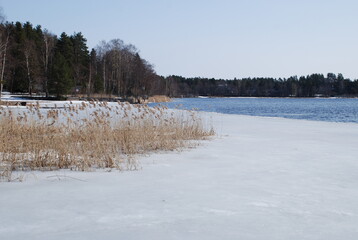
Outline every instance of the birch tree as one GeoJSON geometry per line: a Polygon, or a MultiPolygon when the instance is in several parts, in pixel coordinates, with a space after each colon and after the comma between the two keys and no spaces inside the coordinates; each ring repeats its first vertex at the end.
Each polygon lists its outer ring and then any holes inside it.
{"type": "Polygon", "coordinates": [[[107,42],[103,40],[97,45],[96,49],[97,55],[101,64],[102,68],[102,75],[103,89],[103,93],[106,93],[107,84],[106,83],[106,57],[109,47],[108,43],[107,42]]]}
{"type": "Polygon", "coordinates": [[[3,90],[4,78],[4,74],[6,63],[6,56],[9,40],[10,35],[10,31],[4,26],[4,22],[5,18],[3,14],[2,15],[2,10],[0,7],[0,69],[1,73],[0,80],[0,101],[1,99],[3,90]]]}
{"type": "Polygon", "coordinates": [[[49,79],[49,67],[50,61],[53,57],[54,53],[55,43],[56,37],[48,32],[49,31],[45,29],[43,33],[43,38],[42,57],[42,61],[44,72],[43,89],[45,92],[47,98],[49,95],[48,83],[49,79]]]}

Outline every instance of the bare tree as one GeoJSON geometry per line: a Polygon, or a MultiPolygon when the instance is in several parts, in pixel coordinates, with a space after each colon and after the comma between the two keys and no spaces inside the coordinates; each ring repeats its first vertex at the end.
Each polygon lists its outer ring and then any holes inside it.
{"type": "Polygon", "coordinates": [[[48,32],[49,31],[45,29],[43,33],[43,38],[42,57],[42,61],[44,72],[44,76],[43,87],[47,98],[49,94],[48,86],[49,70],[49,65],[50,59],[53,55],[53,53],[55,46],[55,39],[56,37],[52,34],[48,32]]]}
{"type": "Polygon", "coordinates": [[[87,87],[87,96],[90,97],[93,90],[93,76],[95,76],[97,75],[96,68],[97,54],[95,50],[96,49],[92,49],[90,54],[89,69],[89,73],[87,87]]]}
{"type": "Polygon", "coordinates": [[[132,45],[125,45],[121,39],[114,39],[108,42],[103,41],[97,46],[98,60],[101,64],[102,69],[103,85],[107,93],[114,94],[125,98],[129,97],[140,98],[147,94],[152,80],[154,79],[156,75],[151,65],[139,56],[138,50],[132,45]]]}
{"type": "Polygon", "coordinates": [[[97,44],[96,51],[98,53],[98,57],[99,59],[102,63],[102,68],[103,86],[103,92],[106,93],[106,86],[107,88],[106,79],[106,57],[109,47],[108,43],[107,42],[103,40],[103,42],[102,40],[98,46],[97,44]]]}
{"type": "Polygon", "coordinates": [[[90,97],[91,93],[92,80],[93,68],[92,60],[92,56],[91,54],[91,59],[89,63],[89,74],[88,78],[87,91],[87,97],[90,97]]]}
{"type": "Polygon", "coordinates": [[[32,67],[32,63],[34,56],[34,42],[28,39],[25,41],[24,48],[24,53],[26,66],[26,70],[28,83],[28,92],[30,95],[31,97],[32,93],[33,87],[32,71],[33,71],[32,67]]]}
{"type": "Polygon", "coordinates": [[[3,9],[4,8],[0,7],[0,24],[3,24],[4,23],[6,18],[5,17],[4,12],[3,14],[3,9]]]}
{"type": "MultiPolygon", "coordinates": [[[[0,43],[1,61],[1,68],[0,89],[0,100],[2,96],[2,95],[4,80],[4,74],[6,62],[6,56],[7,48],[9,40],[9,37],[10,35],[8,31],[6,38],[6,39],[4,43],[2,42],[0,43]]],[[[1,39],[1,35],[0,37],[1,39]]]]}
{"type": "Polygon", "coordinates": [[[122,51],[124,44],[122,40],[118,39],[115,39],[110,41],[112,57],[111,61],[112,69],[112,80],[114,84],[116,87],[116,93],[119,94],[121,89],[122,73],[122,51]]]}
{"type": "Polygon", "coordinates": [[[1,100],[3,90],[4,78],[4,74],[6,62],[6,54],[9,41],[10,33],[8,29],[4,25],[5,18],[2,11],[2,8],[0,8],[0,53],[0,67],[1,71],[0,82],[0,98],[1,100]]]}

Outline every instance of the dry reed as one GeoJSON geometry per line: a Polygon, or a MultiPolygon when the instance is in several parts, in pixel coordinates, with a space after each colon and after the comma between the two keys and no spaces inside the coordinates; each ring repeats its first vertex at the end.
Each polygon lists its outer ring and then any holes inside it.
{"type": "Polygon", "coordinates": [[[178,149],[195,145],[197,140],[203,139],[214,134],[213,130],[206,127],[196,113],[191,111],[174,111],[161,107],[150,108],[144,105],[134,105],[119,103],[110,105],[105,102],[96,102],[83,102],[79,104],[64,104],[61,108],[43,109],[38,102],[26,107],[0,107],[0,180],[11,180],[12,171],[31,170],[45,170],[68,169],[86,171],[98,168],[115,168],[121,170],[135,170],[138,166],[135,156],[139,154],[145,154],[155,151],[165,151],[178,149]]]}

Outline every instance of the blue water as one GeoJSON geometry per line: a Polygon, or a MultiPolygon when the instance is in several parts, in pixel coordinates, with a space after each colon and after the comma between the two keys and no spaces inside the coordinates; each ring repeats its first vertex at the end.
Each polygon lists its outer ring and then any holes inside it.
{"type": "Polygon", "coordinates": [[[178,107],[186,109],[197,109],[200,111],[216,112],[221,113],[257,116],[278,117],[321,121],[342,122],[351,122],[358,123],[358,98],[184,98],[182,99],[173,99],[175,101],[164,104],[170,108],[174,108],[178,107]]]}

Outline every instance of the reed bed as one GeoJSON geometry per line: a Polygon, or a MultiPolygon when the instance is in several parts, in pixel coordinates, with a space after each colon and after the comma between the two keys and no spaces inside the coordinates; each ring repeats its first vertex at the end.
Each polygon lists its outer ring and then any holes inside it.
{"type": "Polygon", "coordinates": [[[206,126],[196,112],[190,111],[175,111],[162,107],[151,108],[145,105],[132,105],[123,103],[109,104],[105,102],[97,102],[93,101],[76,104],[71,103],[60,106],[54,106],[50,109],[43,109],[39,102],[23,107],[0,107],[0,180],[10,181],[13,171],[69,169],[83,171],[90,171],[97,168],[115,168],[121,170],[134,170],[139,167],[135,157],[139,154],[146,154],[156,151],[168,151],[195,146],[199,141],[215,134],[211,127],[206,126]]]}

